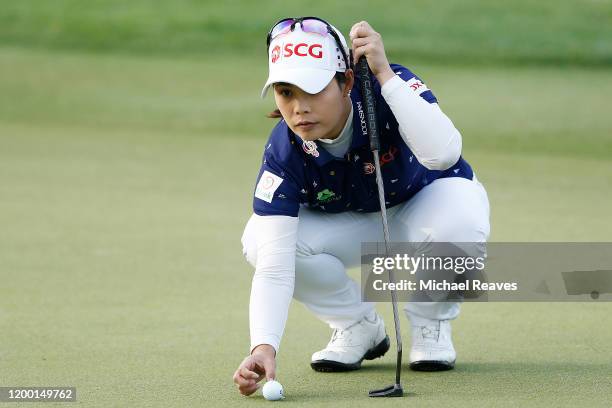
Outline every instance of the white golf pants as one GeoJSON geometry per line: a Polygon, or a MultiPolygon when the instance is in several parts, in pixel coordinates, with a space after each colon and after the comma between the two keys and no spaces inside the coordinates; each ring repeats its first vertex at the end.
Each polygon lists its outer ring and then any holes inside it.
{"type": "MultiPolygon", "coordinates": [[[[361,242],[384,242],[380,213],[367,213],[347,212],[332,214],[301,208],[299,214],[295,269],[295,287],[293,297],[301,302],[319,318],[333,328],[346,328],[374,311],[374,304],[361,301],[360,285],[346,274],[346,269],[361,266],[361,242]]],[[[484,188],[476,179],[472,180],[456,177],[436,179],[406,202],[388,209],[388,224],[391,240],[397,242],[486,242],[490,233],[488,196],[484,188]]],[[[457,318],[460,310],[459,302],[416,302],[405,304],[404,310],[413,324],[417,324],[424,319],[436,319],[445,320],[457,318]]],[[[255,247],[253,222],[248,222],[242,238],[244,251],[249,262],[256,259],[256,254],[250,253],[255,247]]]]}

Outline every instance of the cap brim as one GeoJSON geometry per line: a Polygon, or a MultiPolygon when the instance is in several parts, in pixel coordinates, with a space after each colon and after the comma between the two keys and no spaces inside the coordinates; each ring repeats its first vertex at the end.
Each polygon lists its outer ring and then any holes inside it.
{"type": "Polygon", "coordinates": [[[261,98],[265,97],[269,88],[272,84],[282,82],[294,85],[300,88],[304,91],[310,94],[315,94],[321,92],[329,83],[335,75],[335,71],[310,68],[295,68],[293,69],[284,69],[270,74],[267,81],[262,90],[261,94],[261,98]]]}

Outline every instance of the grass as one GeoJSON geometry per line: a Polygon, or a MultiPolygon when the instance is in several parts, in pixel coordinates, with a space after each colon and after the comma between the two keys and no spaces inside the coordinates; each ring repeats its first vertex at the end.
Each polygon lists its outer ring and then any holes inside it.
{"type": "MultiPolygon", "coordinates": [[[[0,55],[0,75],[8,79],[2,85],[0,118],[6,121],[63,125],[94,126],[99,129],[120,129],[182,131],[208,138],[219,133],[251,138],[266,135],[272,122],[261,119],[274,106],[271,98],[261,102],[258,95],[265,77],[265,67],[260,65],[245,76],[242,72],[243,59],[226,57],[227,66],[220,66],[213,61],[181,59],[137,57],[128,58],[111,54],[79,54],[42,51],[34,52],[8,47],[0,55]]],[[[424,78],[437,95],[441,105],[465,136],[466,149],[514,152],[528,154],[549,154],[607,159],[612,149],[609,120],[606,116],[609,109],[608,95],[612,92],[612,81],[608,71],[580,67],[550,68],[523,67],[519,68],[490,67],[477,70],[469,68],[447,68],[422,62],[413,64],[400,60],[424,78]]]]}
{"type": "MultiPolygon", "coordinates": [[[[263,145],[274,122],[263,116],[273,108],[271,98],[261,102],[258,95],[266,73],[263,36],[275,17],[314,13],[329,19],[346,32],[353,22],[365,18],[382,31],[390,60],[407,65],[424,78],[464,136],[464,154],[486,187],[491,204],[492,241],[612,241],[612,159],[612,121],[608,97],[612,92],[611,2],[607,0],[493,3],[480,0],[436,2],[390,2],[310,3],[309,8],[277,1],[224,3],[181,0],[170,3],[99,1],[53,0],[0,2],[0,307],[0,385],[76,385],[80,406],[258,406],[266,403],[261,396],[240,397],[230,377],[248,349],[248,300],[252,270],[241,256],[240,236],[251,211],[252,191],[263,145]]],[[[496,407],[605,407],[612,392],[610,305],[591,303],[517,303],[467,304],[453,327],[459,359],[456,371],[433,374],[404,371],[407,399],[370,401],[365,392],[393,380],[393,353],[351,374],[319,374],[308,368],[310,354],[328,342],[329,330],[297,303],[293,304],[278,360],[278,374],[292,406],[349,406],[392,405],[496,407]]],[[[378,307],[388,324],[392,321],[389,306],[378,307]]]]}
{"type": "Polygon", "coordinates": [[[110,52],[198,56],[219,61],[226,55],[265,56],[264,38],[271,24],[277,19],[288,16],[317,15],[328,19],[345,33],[358,21],[367,20],[383,34],[389,55],[406,60],[425,59],[445,64],[523,65],[528,64],[610,66],[612,61],[612,0],[568,0],[561,2],[550,0],[539,1],[519,0],[508,3],[473,0],[434,2],[423,0],[404,2],[384,0],[374,4],[363,0],[347,2],[312,1],[307,4],[291,4],[276,0],[257,2],[180,0],[169,2],[102,0],[83,2],[76,0],[50,0],[43,2],[32,0],[11,1],[5,0],[0,3],[0,44],[56,49],[88,50],[110,52]]]}
{"type": "MultiPolygon", "coordinates": [[[[240,255],[239,237],[250,212],[251,192],[262,146],[273,122],[263,118],[271,103],[256,98],[264,72],[234,82],[241,73],[239,62],[222,69],[207,61],[36,51],[12,48],[0,50],[0,198],[0,255],[2,330],[1,385],[75,385],[80,403],[87,406],[135,406],[259,405],[261,396],[245,399],[236,393],[230,377],[248,347],[247,310],[251,271],[240,255]]],[[[465,155],[474,166],[491,197],[493,240],[610,241],[612,230],[608,209],[611,200],[612,166],[608,137],[612,126],[602,94],[612,81],[608,73],[580,68],[534,70],[490,67],[476,71],[421,65],[417,71],[428,80],[466,137],[465,155]],[[599,101],[579,108],[574,128],[566,120],[568,100],[599,101]],[[544,142],[530,144],[528,139],[561,131],[555,148],[543,151],[544,142]],[[525,85],[508,108],[498,100],[513,100],[508,96],[491,96],[509,91],[517,82],[525,85]],[[564,88],[564,77],[597,78],[576,89],[564,88]],[[539,120],[509,120],[508,109],[516,115],[537,116],[539,120]],[[468,93],[456,80],[457,76],[474,80],[468,93]],[[586,146],[572,152],[586,133],[586,146]]],[[[467,304],[454,329],[460,360],[456,371],[442,374],[405,373],[408,403],[423,406],[606,406],[603,397],[612,390],[609,373],[612,332],[604,322],[610,311],[609,304],[467,304]]],[[[328,330],[297,303],[292,308],[279,360],[279,379],[285,384],[290,405],[370,405],[365,392],[392,380],[393,358],[391,354],[360,372],[328,376],[312,372],[307,364],[310,354],[327,342],[328,330]]],[[[385,319],[391,322],[388,306],[380,305],[385,319]]],[[[380,401],[385,406],[398,402],[380,401]]]]}

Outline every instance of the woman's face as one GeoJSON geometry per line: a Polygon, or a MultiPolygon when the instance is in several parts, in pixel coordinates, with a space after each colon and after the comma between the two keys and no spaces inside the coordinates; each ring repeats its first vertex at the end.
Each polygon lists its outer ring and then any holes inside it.
{"type": "Polygon", "coordinates": [[[347,81],[341,88],[335,78],[320,92],[316,94],[307,93],[297,86],[284,83],[278,83],[274,85],[274,93],[277,106],[290,129],[304,140],[313,140],[337,137],[345,124],[350,108],[348,92],[352,86],[352,74],[347,73],[347,81]]]}

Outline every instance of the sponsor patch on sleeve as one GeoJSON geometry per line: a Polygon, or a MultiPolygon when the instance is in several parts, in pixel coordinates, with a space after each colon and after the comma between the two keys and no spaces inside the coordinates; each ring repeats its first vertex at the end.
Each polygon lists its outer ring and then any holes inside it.
{"type": "Polygon", "coordinates": [[[418,79],[414,77],[405,82],[407,82],[407,83],[413,91],[420,95],[424,92],[429,90],[425,84],[421,81],[418,79]]]}
{"type": "Polygon", "coordinates": [[[275,192],[283,181],[284,179],[268,171],[264,171],[261,176],[259,181],[256,187],[255,193],[255,197],[267,202],[271,203],[275,192]]]}

